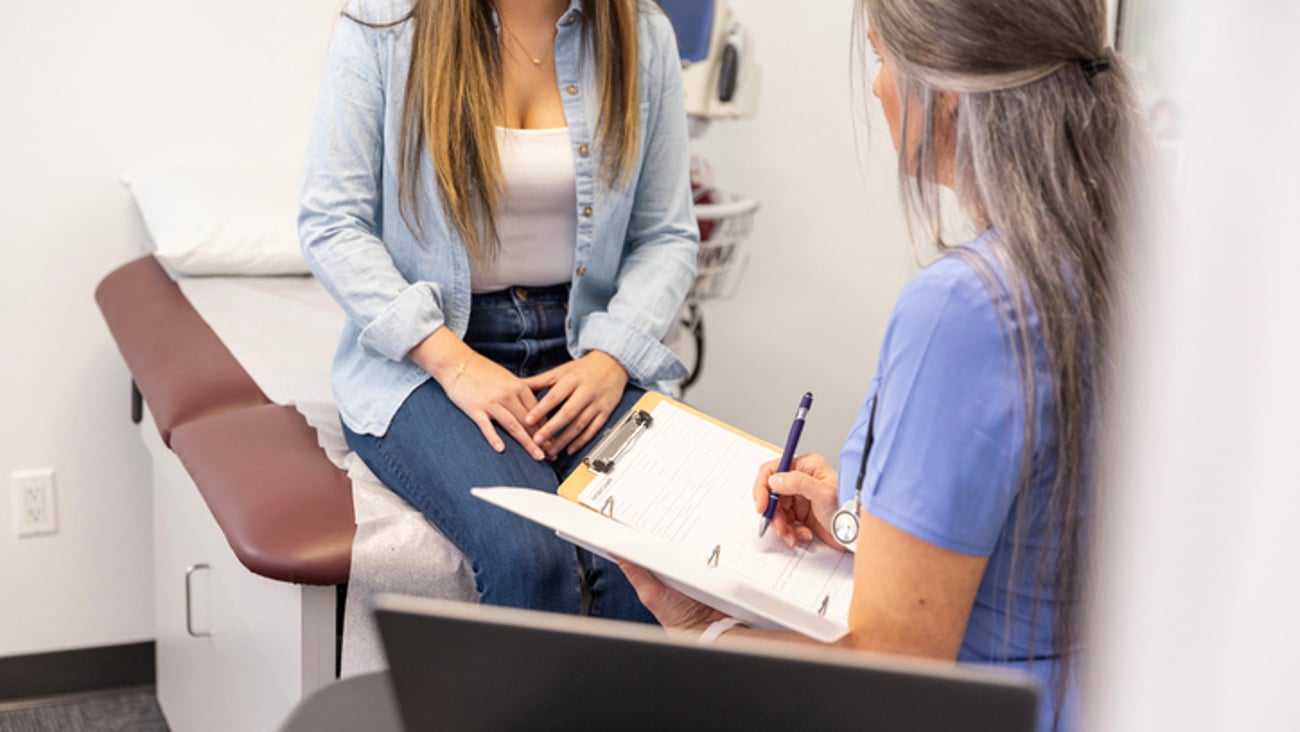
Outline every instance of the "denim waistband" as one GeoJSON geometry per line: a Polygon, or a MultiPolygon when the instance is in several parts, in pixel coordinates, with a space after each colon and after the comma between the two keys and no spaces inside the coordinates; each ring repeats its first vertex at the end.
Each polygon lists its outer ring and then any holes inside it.
{"type": "Polygon", "coordinates": [[[498,291],[474,294],[471,303],[471,313],[476,308],[499,306],[512,306],[524,303],[544,303],[567,304],[569,296],[570,284],[564,284],[541,287],[533,287],[517,286],[498,291]]]}

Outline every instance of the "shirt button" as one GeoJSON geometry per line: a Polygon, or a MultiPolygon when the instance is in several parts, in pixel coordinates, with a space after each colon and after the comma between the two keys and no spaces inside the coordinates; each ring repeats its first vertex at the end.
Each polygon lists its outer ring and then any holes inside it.
{"type": "Polygon", "coordinates": [[[583,216],[590,218],[593,214],[593,208],[590,206],[585,206],[582,211],[583,216]]]}
{"type": "Polygon", "coordinates": [[[577,268],[576,272],[578,276],[583,276],[587,272],[585,265],[581,265],[577,268]]]}
{"type": "Polygon", "coordinates": [[[565,25],[572,25],[576,20],[576,14],[570,13],[563,21],[565,25]]]}
{"type": "Polygon", "coordinates": [[[514,288],[514,293],[517,298],[522,301],[528,301],[528,294],[526,288],[519,286],[514,288]]]}
{"type": "Polygon", "coordinates": [[[571,96],[575,96],[578,94],[579,90],[576,85],[571,84],[566,87],[566,92],[571,96]]]}
{"type": "Polygon", "coordinates": [[[588,156],[590,152],[590,147],[584,143],[580,144],[578,150],[580,155],[584,157],[588,156]]]}

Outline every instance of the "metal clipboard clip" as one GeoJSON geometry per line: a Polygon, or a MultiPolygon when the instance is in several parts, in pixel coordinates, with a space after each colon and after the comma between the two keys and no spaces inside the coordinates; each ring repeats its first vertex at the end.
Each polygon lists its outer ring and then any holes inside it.
{"type": "Polygon", "coordinates": [[[633,409],[616,425],[611,428],[584,460],[583,464],[595,473],[608,474],[614,470],[617,461],[630,447],[633,441],[644,431],[653,425],[653,418],[650,413],[640,409],[633,409]]]}

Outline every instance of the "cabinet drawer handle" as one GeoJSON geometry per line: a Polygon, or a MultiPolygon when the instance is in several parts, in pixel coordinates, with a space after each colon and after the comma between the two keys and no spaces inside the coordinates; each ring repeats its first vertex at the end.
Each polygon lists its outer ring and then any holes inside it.
{"type": "Polygon", "coordinates": [[[210,569],[210,565],[203,563],[198,563],[188,567],[185,574],[185,617],[187,633],[192,637],[197,638],[211,637],[211,632],[196,633],[193,627],[192,620],[192,587],[191,580],[193,573],[199,570],[206,570],[210,569]]]}

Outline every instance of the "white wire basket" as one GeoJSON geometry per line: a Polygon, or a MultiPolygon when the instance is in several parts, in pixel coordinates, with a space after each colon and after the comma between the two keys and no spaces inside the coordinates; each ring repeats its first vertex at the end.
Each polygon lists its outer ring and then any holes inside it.
{"type": "Polygon", "coordinates": [[[708,195],[715,200],[695,204],[696,216],[700,226],[701,242],[698,256],[696,277],[673,327],[665,340],[690,365],[688,377],[673,386],[673,395],[681,399],[686,389],[697,381],[703,367],[705,352],[703,316],[698,304],[706,300],[732,297],[747,266],[749,258],[744,246],[751,233],[758,202],[752,198],[719,193],[707,188],[699,195],[708,195]],[[693,356],[688,358],[681,353],[688,350],[693,356]]]}
{"type": "Polygon", "coordinates": [[[748,255],[744,250],[744,244],[751,234],[755,214],[758,208],[757,199],[726,194],[725,200],[695,204],[695,213],[700,225],[701,241],[698,257],[696,278],[686,298],[687,306],[706,300],[732,297],[748,263],[748,255]]]}

